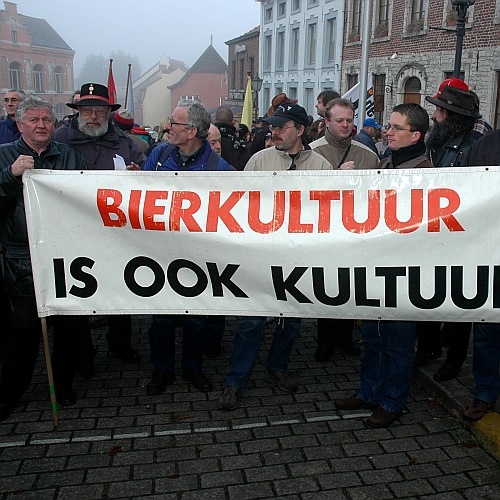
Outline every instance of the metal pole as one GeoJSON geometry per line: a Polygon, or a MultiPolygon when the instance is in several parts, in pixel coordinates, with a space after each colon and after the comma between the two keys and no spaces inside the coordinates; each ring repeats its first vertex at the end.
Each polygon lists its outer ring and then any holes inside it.
{"type": "Polygon", "coordinates": [[[360,86],[358,112],[358,130],[361,129],[366,113],[366,105],[369,55],[370,41],[371,22],[372,4],[372,0],[364,0],[363,24],[362,39],[362,52],[360,72],[360,86]]]}
{"type": "Polygon", "coordinates": [[[452,4],[456,6],[457,14],[457,26],[456,33],[457,31],[456,51],[455,55],[454,76],[456,78],[460,78],[461,62],[462,56],[463,40],[465,33],[466,16],[469,6],[474,4],[476,0],[452,0],[452,4]]]}
{"type": "Polygon", "coordinates": [[[47,371],[52,410],[54,424],[55,428],[59,426],[58,413],[54,382],[49,346],[48,335],[47,322],[45,317],[40,318],[42,327],[42,332],[43,342],[47,371]]]}

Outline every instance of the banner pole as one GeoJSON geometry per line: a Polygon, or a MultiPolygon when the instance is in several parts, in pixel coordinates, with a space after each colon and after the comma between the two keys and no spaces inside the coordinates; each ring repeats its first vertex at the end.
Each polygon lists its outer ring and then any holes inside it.
{"type": "Polygon", "coordinates": [[[45,317],[41,318],[43,342],[48,378],[52,410],[53,416],[54,426],[58,427],[59,423],[58,418],[58,414],[56,398],[53,376],[52,368],[49,345],[48,337],[47,322],[45,317]]]}

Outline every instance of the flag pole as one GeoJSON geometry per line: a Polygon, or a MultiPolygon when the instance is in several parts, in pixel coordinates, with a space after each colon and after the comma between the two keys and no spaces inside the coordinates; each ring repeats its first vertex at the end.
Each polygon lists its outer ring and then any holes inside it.
{"type": "Polygon", "coordinates": [[[129,87],[130,78],[131,70],[131,64],[128,64],[128,71],[126,88],[125,101],[124,109],[125,108],[127,108],[128,99],[129,87]]]}
{"type": "Polygon", "coordinates": [[[54,425],[55,427],[59,426],[58,414],[56,398],[52,367],[51,361],[49,344],[48,337],[47,322],[44,316],[41,320],[43,341],[45,357],[46,362],[50,394],[54,425]]]}

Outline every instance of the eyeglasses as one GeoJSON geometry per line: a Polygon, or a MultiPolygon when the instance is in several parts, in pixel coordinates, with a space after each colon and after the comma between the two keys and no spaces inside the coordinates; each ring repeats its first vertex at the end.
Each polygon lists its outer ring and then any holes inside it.
{"type": "Polygon", "coordinates": [[[79,113],[83,116],[90,116],[94,113],[99,117],[104,117],[108,115],[109,111],[108,107],[107,106],[104,106],[100,107],[79,107],[79,113]]]}
{"type": "Polygon", "coordinates": [[[171,126],[178,125],[184,126],[188,126],[188,124],[187,123],[183,123],[177,122],[172,121],[172,119],[169,119],[169,122],[171,126]]]}
{"type": "Polygon", "coordinates": [[[395,133],[402,131],[412,131],[414,130],[410,129],[403,128],[397,125],[393,125],[389,124],[388,125],[384,125],[384,129],[388,131],[392,129],[395,133]]]}
{"type": "Polygon", "coordinates": [[[281,126],[275,126],[269,125],[269,129],[272,133],[273,132],[281,134],[285,133],[287,129],[294,128],[295,126],[296,125],[287,126],[289,127],[281,126]]]}
{"type": "Polygon", "coordinates": [[[12,103],[21,102],[20,99],[16,98],[4,98],[4,102],[7,103],[11,102],[12,103]]]}

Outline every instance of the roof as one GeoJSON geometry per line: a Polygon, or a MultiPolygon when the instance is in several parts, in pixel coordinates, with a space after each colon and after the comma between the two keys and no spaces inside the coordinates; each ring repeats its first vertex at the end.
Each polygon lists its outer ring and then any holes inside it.
{"type": "Polygon", "coordinates": [[[260,26],[257,26],[248,32],[242,35],[227,41],[224,43],[227,45],[245,40],[256,37],[260,36],[260,26]]]}
{"type": "Polygon", "coordinates": [[[228,68],[227,64],[218,53],[212,45],[210,45],[193,65],[185,74],[181,80],[168,88],[172,89],[184,82],[192,73],[209,74],[226,74],[228,68]]]}
{"type": "Polygon", "coordinates": [[[45,47],[53,49],[73,51],[72,49],[50,25],[46,20],[23,15],[22,14],[23,23],[27,28],[27,32],[31,37],[33,46],[45,47]]]}

